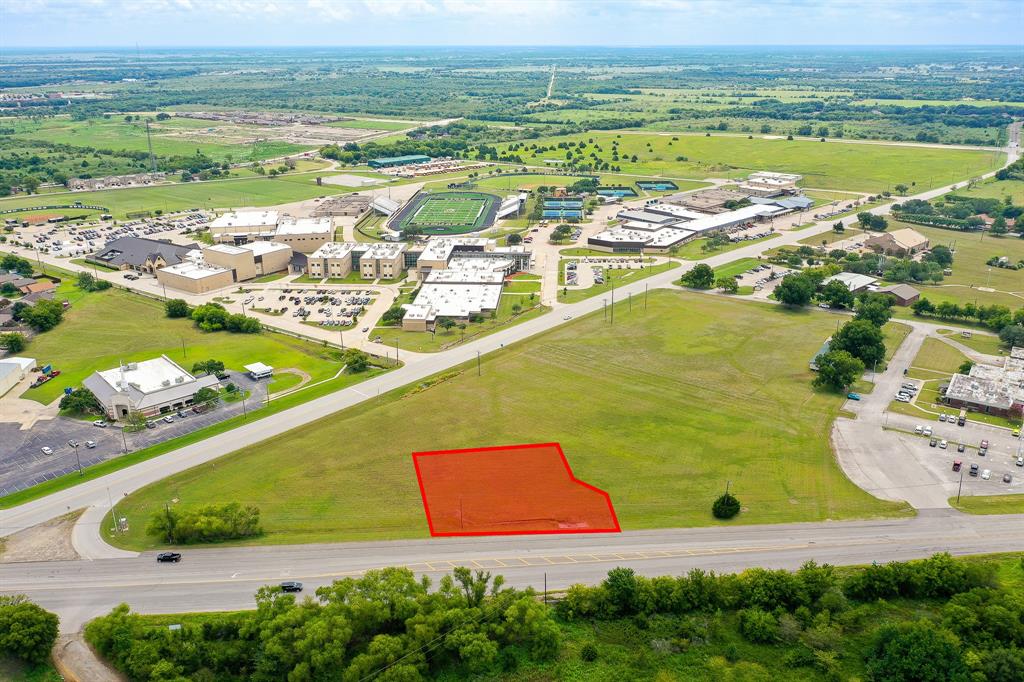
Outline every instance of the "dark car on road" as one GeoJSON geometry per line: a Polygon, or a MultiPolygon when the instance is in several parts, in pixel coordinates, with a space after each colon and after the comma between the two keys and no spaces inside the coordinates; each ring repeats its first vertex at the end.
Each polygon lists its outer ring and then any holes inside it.
{"type": "Polygon", "coordinates": [[[296,581],[285,581],[280,584],[280,588],[281,588],[283,592],[301,592],[303,588],[303,583],[296,581]]]}
{"type": "Polygon", "coordinates": [[[182,554],[175,552],[162,552],[157,555],[156,560],[159,563],[164,563],[168,562],[175,563],[180,562],[182,554]]]}

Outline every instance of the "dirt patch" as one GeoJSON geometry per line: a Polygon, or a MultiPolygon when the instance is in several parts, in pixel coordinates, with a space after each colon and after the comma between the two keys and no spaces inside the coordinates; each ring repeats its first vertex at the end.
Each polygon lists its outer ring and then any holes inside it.
{"type": "Polygon", "coordinates": [[[126,682],[127,678],[108,666],[88,644],[80,634],[60,636],[55,644],[53,651],[54,665],[68,682],[126,682]]]}
{"type": "Polygon", "coordinates": [[[0,543],[0,563],[75,560],[79,557],[72,544],[72,529],[84,510],[79,510],[24,530],[2,539],[0,543]]]}

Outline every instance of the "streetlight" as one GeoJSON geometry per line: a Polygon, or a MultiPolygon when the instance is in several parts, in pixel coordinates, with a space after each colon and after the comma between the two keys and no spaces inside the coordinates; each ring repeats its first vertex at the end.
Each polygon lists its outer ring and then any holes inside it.
{"type": "Polygon", "coordinates": [[[73,441],[71,444],[74,449],[78,471],[80,476],[82,476],[83,472],[79,456],[78,449],[79,445],[77,441],[73,441]]]}

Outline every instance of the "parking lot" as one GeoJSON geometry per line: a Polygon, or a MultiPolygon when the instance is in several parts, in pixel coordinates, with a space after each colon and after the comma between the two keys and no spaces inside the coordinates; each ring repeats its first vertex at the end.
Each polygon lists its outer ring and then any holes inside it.
{"type": "Polygon", "coordinates": [[[248,293],[241,302],[248,308],[274,315],[301,318],[302,321],[324,327],[346,327],[356,325],[360,316],[374,301],[379,295],[378,291],[353,287],[341,289],[269,289],[248,293]]]}
{"type": "Polygon", "coordinates": [[[942,422],[938,421],[928,422],[921,421],[914,425],[914,433],[901,433],[900,437],[911,449],[916,459],[930,470],[939,480],[958,485],[963,479],[963,495],[999,494],[1017,491],[1024,487],[1024,464],[1018,465],[1018,439],[1000,433],[988,428],[981,428],[968,420],[964,427],[958,426],[956,421],[942,422]],[[962,462],[958,470],[953,468],[956,461],[962,462]],[[1006,475],[1010,476],[1010,482],[1003,481],[1006,475]]]}
{"type": "Polygon", "coordinates": [[[754,267],[736,276],[737,284],[741,287],[749,287],[753,288],[755,296],[766,298],[770,294],[785,275],[793,271],[789,268],[776,265],[762,264],[754,267]]]}
{"type": "Polygon", "coordinates": [[[0,458],[0,497],[76,470],[80,459],[82,468],[123,455],[125,443],[132,452],[193,431],[258,408],[266,401],[266,382],[254,382],[245,374],[230,372],[230,381],[251,394],[243,406],[242,402],[219,404],[216,408],[201,414],[188,411],[185,418],[173,416],[170,424],[158,419],[153,420],[155,426],[135,433],[123,432],[119,426],[111,425],[106,428],[95,427],[91,421],[60,417],[50,420],[40,420],[29,430],[21,431],[17,423],[0,423],[0,440],[4,445],[0,458]],[[54,452],[48,456],[41,451],[45,446],[54,452]],[[69,441],[78,441],[79,448],[69,445],[69,441]],[[87,447],[88,442],[95,443],[94,447],[87,447]]]}
{"type": "Polygon", "coordinates": [[[595,285],[605,284],[605,269],[642,269],[645,265],[639,257],[634,258],[618,257],[585,257],[579,260],[573,259],[564,260],[563,266],[565,270],[565,285],[569,287],[588,288],[595,285]]]}

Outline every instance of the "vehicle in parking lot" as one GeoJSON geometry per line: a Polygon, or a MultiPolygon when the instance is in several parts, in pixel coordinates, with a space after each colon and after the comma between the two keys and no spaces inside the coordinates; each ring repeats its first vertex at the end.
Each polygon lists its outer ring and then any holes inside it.
{"type": "Polygon", "coordinates": [[[184,418],[187,416],[187,412],[184,410],[179,410],[176,415],[180,418],[184,418]]]}
{"type": "Polygon", "coordinates": [[[85,441],[84,446],[88,449],[94,449],[97,445],[95,441],[90,440],[86,440],[88,441],[85,441]]]}
{"type": "Polygon", "coordinates": [[[929,426],[925,426],[923,430],[923,434],[926,436],[931,436],[932,434],[932,428],[929,426]]]}
{"type": "Polygon", "coordinates": [[[45,455],[52,455],[53,453],[53,449],[47,446],[43,446],[42,448],[41,446],[41,452],[45,455]]]}
{"type": "Polygon", "coordinates": [[[946,417],[945,413],[941,413],[938,418],[939,421],[942,422],[946,422],[946,417]]]}
{"type": "Polygon", "coordinates": [[[1003,483],[1011,483],[1012,481],[1012,475],[1009,473],[1005,473],[1002,478],[1003,483]]]}
{"type": "Polygon", "coordinates": [[[963,416],[959,416],[957,422],[958,426],[964,426],[966,422],[966,418],[963,416]]]}
{"type": "Polygon", "coordinates": [[[960,471],[962,466],[962,461],[960,460],[954,460],[952,468],[953,471],[960,471]]]}
{"type": "Polygon", "coordinates": [[[957,451],[961,453],[965,452],[965,444],[961,443],[960,442],[957,446],[957,451]]]}
{"type": "Polygon", "coordinates": [[[910,397],[905,394],[898,394],[895,399],[899,402],[908,403],[910,402],[910,397]]]}
{"type": "Polygon", "coordinates": [[[944,439],[940,441],[939,446],[942,449],[946,449],[948,446],[948,440],[944,439]]]}
{"type": "Polygon", "coordinates": [[[67,442],[68,446],[74,448],[79,446],[79,442],[74,439],[72,439],[67,442]]]}
{"type": "Polygon", "coordinates": [[[1020,430],[1018,429],[1014,429],[1012,432],[1013,437],[1015,437],[1015,438],[1020,436],[1020,430]]]}
{"type": "Polygon", "coordinates": [[[165,415],[162,420],[167,423],[173,423],[174,419],[172,415],[165,415]]]}
{"type": "Polygon", "coordinates": [[[156,560],[158,563],[173,562],[173,563],[180,562],[182,555],[176,552],[162,552],[156,555],[156,560]]]}
{"type": "Polygon", "coordinates": [[[929,446],[932,447],[936,447],[938,442],[937,439],[933,438],[931,440],[930,438],[929,446]]]}
{"type": "Polygon", "coordinates": [[[988,448],[986,447],[981,447],[983,448],[979,448],[979,456],[986,456],[988,448]]]}
{"type": "Polygon", "coordinates": [[[922,434],[923,432],[923,427],[920,425],[916,425],[915,428],[915,434],[922,434]]]}
{"type": "Polygon", "coordinates": [[[285,581],[279,584],[283,592],[301,592],[303,588],[302,583],[297,581],[285,581]]]}
{"type": "Polygon", "coordinates": [[[987,439],[983,439],[980,443],[980,448],[985,449],[989,448],[989,442],[987,439]]]}
{"type": "Polygon", "coordinates": [[[104,420],[97,420],[93,422],[93,425],[100,428],[106,428],[108,425],[106,421],[104,420]]]}
{"type": "Polygon", "coordinates": [[[991,475],[991,471],[988,469],[984,469],[981,474],[981,478],[984,480],[989,480],[991,475]]]}
{"type": "Polygon", "coordinates": [[[1024,456],[1021,456],[1016,459],[1016,466],[1020,467],[1024,467],[1024,456]]]}
{"type": "Polygon", "coordinates": [[[978,474],[979,470],[979,466],[976,464],[971,464],[970,467],[969,471],[969,475],[972,476],[976,477],[978,474]]]}
{"type": "Polygon", "coordinates": [[[861,400],[861,397],[859,393],[854,392],[850,392],[847,396],[848,399],[857,401],[861,400]]]}
{"type": "Polygon", "coordinates": [[[819,308],[828,310],[829,308],[830,310],[830,305],[826,303],[819,303],[818,306],[819,308]]]}

